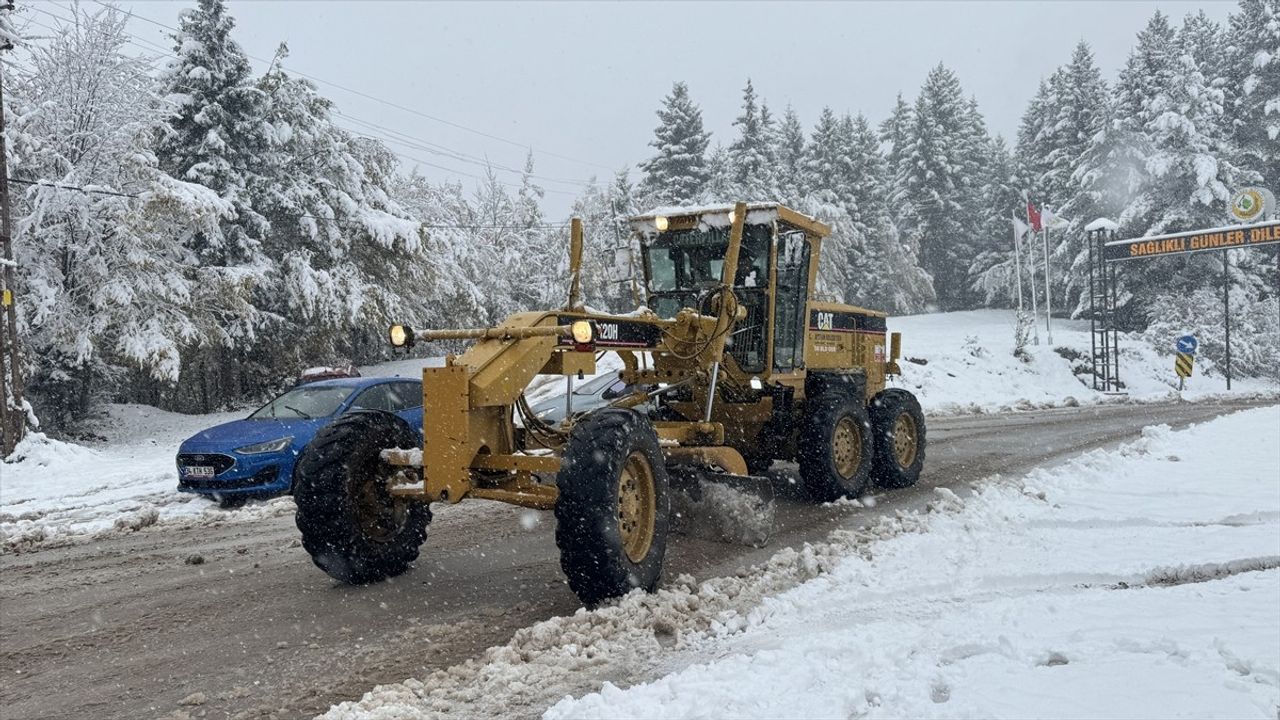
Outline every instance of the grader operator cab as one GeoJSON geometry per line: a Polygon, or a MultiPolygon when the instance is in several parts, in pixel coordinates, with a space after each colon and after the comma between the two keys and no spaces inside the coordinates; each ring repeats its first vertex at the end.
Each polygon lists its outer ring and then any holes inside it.
{"type": "MultiPolygon", "coordinates": [[[[642,267],[645,305],[626,316],[589,312],[580,301],[582,223],[572,222],[569,299],[564,309],[513,314],[496,328],[422,331],[393,325],[389,339],[396,348],[442,339],[475,339],[467,351],[423,372],[424,414],[423,440],[396,415],[374,411],[351,413],[321,431],[299,458],[295,496],[303,544],[317,565],[339,581],[366,583],[398,575],[416,559],[431,518],[429,503],[487,499],[554,511],[561,564],[572,590],[588,605],[658,584],[673,516],[673,494],[689,478],[745,487],[769,485],[760,475],[774,460],[795,460],[806,491],[816,502],[858,496],[874,482],[891,489],[915,484],[925,457],[925,425],[919,404],[908,391],[886,388],[886,376],[898,373],[899,336],[887,336],[884,313],[813,299],[819,253],[827,226],[778,204],[738,205],[664,210],[631,219],[640,255],[629,263],[642,267]],[[536,375],[564,375],[568,383],[594,373],[606,353],[617,354],[629,393],[584,413],[569,412],[553,425],[532,414],[523,392],[536,375]]],[[[773,508],[747,504],[766,515],[773,508]]]]}

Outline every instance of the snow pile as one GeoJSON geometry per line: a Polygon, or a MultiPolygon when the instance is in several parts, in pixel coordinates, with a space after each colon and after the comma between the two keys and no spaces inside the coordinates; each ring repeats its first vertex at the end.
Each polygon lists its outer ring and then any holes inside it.
{"type": "Polygon", "coordinates": [[[1033,473],[1020,483],[995,483],[963,501],[953,494],[943,500],[959,512],[929,515],[928,532],[898,535],[841,559],[829,573],[756,606],[689,643],[667,665],[686,668],[626,691],[606,682],[599,692],[563,700],[545,713],[546,718],[785,717],[1275,717],[1280,703],[1280,449],[1280,407],[1247,411],[1174,434],[1164,427],[1148,428],[1141,440],[1116,452],[1093,452],[1059,469],[1033,473]]]}
{"type": "MultiPolygon", "coordinates": [[[[1089,322],[1053,320],[1053,340],[1050,344],[1042,321],[1039,328],[1041,344],[1024,347],[1024,359],[1014,356],[1015,313],[1005,310],[980,310],[888,318],[889,331],[902,333],[902,377],[890,380],[890,384],[915,392],[926,412],[933,415],[1036,409],[1123,400],[1092,390],[1089,322]]],[[[1205,398],[1226,392],[1225,379],[1208,361],[1200,360],[1181,395],[1177,390],[1177,378],[1173,369],[1173,337],[1169,338],[1168,347],[1158,350],[1140,338],[1120,336],[1120,378],[1130,401],[1145,402],[1205,398]]],[[[1253,378],[1233,378],[1232,396],[1280,393],[1277,384],[1253,378]]]]}

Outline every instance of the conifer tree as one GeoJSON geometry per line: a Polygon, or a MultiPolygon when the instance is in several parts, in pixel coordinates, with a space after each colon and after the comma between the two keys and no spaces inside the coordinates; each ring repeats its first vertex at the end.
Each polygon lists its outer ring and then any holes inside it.
{"type": "Polygon", "coordinates": [[[656,149],[656,155],[640,165],[645,174],[641,183],[641,193],[653,204],[679,204],[695,202],[700,198],[710,177],[706,154],[711,134],[704,130],[701,111],[690,97],[686,83],[676,82],[657,113],[660,121],[650,145],[656,149]]]}
{"type": "Polygon", "coordinates": [[[973,299],[968,270],[977,252],[976,242],[980,222],[979,209],[986,145],[986,131],[973,103],[963,97],[960,84],[954,73],[941,64],[930,72],[916,102],[904,156],[904,190],[914,210],[915,221],[904,230],[919,244],[921,265],[932,277],[939,304],[946,310],[967,307],[973,299]]]}
{"type": "Polygon", "coordinates": [[[778,129],[774,153],[777,160],[777,180],[780,199],[792,205],[798,205],[807,190],[805,182],[805,167],[806,145],[803,127],[798,117],[792,108],[788,106],[778,129]]]}
{"type": "Polygon", "coordinates": [[[175,57],[161,76],[162,93],[175,110],[155,148],[162,168],[177,179],[197,183],[213,190],[234,206],[236,220],[224,224],[221,233],[200,233],[192,248],[203,263],[212,266],[257,265],[259,242],[268,229],[268,222],[255,210],[254,195],[262,186],[259,159],[270,144],[263,122],[266,98],[251,80],[248,58],[230,35],[235,23],[222,0],[199,0],[196,8],[183,11],[173,38],[175,57]]]}
{"type": "Polygon", "coordinates": [[[1259,175],[1264,186],[1280,192],[1280,0],[1240,0],[1238,10],[1230,19],[1230,48],[1225,60],[1227,76],[1239,79],[1224,86],[1228,93],[1224,100],[1228,105],[1234,143],[1239,149],[1241,164],[1259,175]]]}
{"type": "Polygon", "coordinates": [[[772,143],[772,120],[765,105],[757,106],[755,91],[749,78],[743,93],[742,114],[733,122],[740,134],[729,147],[729,160],[731,164],[731,189],[737,195],[747,200],[765,200],[773,197],[776,191],[774,149],[772,143]]]}

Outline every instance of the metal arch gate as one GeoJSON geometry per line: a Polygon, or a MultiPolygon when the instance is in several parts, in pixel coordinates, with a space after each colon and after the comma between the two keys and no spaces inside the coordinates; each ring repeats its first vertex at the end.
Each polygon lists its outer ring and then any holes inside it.
{"type": "Polygon", "coordinates": [[[1212,251],[1223,252],[1223,271],[1224,315],[1226,350],[1225,367],[1228,391],[1231,386],[1230,361],[1229,250],[1276,245],[1280,256],[1280,221],[1274,220],[1268,222],[1232,226],[1117,241],[1113,227],[1101,227],[1088,230],[1091,345],[1094,389],[1106,392],[1120,392],[1118,330],[1115,319],[1117,302],[1116,263],[1122,261],[1212,251]]]}
{"type": "Polygon", "coordinates": [[[1104,249],[1106,244],[1115,240],[1115,230],[1110,228],[1087,230],[1087,242],[1089,250],[1089,276],[1091,347],[1091,360],[1093,375],[1093,389],[1105,392],[1121,392],[1119,373],[1118,329],[1115,322],[1116,298],[1115,266],[1106,260],[1104,249]]]}

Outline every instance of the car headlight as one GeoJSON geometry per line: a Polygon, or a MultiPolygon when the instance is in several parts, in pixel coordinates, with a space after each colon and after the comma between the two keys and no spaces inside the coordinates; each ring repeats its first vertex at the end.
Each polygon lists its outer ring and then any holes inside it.
{"type": "Polygon", "coordinates": [[[579,320],[572,323],[571,329],[572,337],[577,344],[583,345],[590,344],[593,339],[593,329],[591,323],[585,320],[579,320]]]}
{"type": "Polygon", "coordinates": [[[294,438],[290,436],[237,448],[236,452],[243,454],[257,454],[283,451],[289,447],[294,438]]]}

